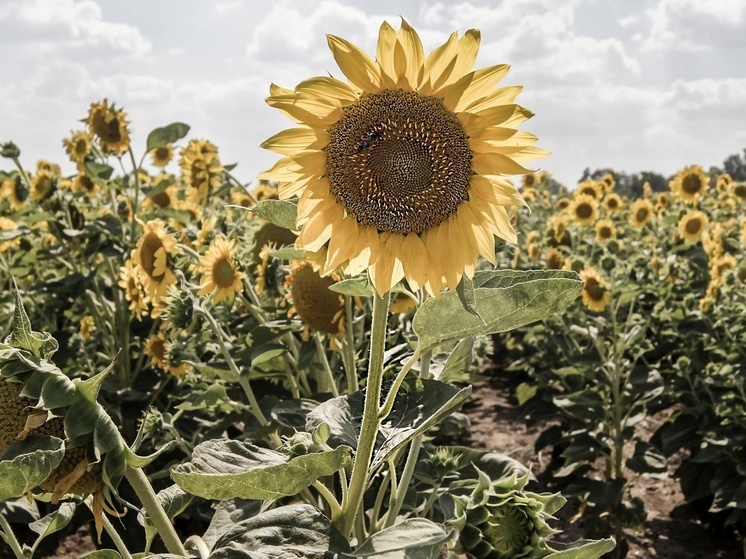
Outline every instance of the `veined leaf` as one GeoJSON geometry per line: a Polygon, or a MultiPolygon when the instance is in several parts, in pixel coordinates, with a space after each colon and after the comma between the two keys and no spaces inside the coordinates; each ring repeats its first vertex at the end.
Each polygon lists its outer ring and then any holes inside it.
{"type": "Polygon", "coordinates": [[[424,518],[411,518],[374,534],[355,550],[343,557],[374,557],[378,559],[434,559],[440,556],[440,551],[443,545],[452,534],[442,526],[424,518]]]}
{"type": "Polygon", "coordinates": [[[0,454],[0,502],[25,495],[48,477],[61,462],[64,454],[64,448],[63,441],[59,438],[47,436],[29,436],[25,440],[14,442],[0,454]]]}
{"type": "Polygon", "coordinates": [[[190,129],[189,125],[180,122],[176,122],[163,127],[157,128],[149,133],[146,143],[147,152],[176,141],[186,136],[190,129]]]}
{"type": "Polygon", "coordinates": [[[285,229],[296,230],[297,205],[291,202],[282,200],[261,200],[250,210],[257,216],[285,229]]]}

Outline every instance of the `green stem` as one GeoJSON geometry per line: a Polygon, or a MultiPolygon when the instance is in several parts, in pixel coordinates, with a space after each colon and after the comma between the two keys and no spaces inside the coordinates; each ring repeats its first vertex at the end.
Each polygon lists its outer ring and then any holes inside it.
{"type": "Polygon", "coordinates": [[[327,389],[332,393],[333,397],[339,397],[339,391],[327,357],[326,352],[318,332],[316,332],[313,336],[316,349],[322,365],[328,386],[327,389]]]}
{"type": "MultiPolygon", "coordinates": [[[[109,519],[104,513],[101,517],[104,529],[111,539],[122,557],[122,559],[132,559],[132,556],[129,552],[126,545],[109,519]]],[[[86,499],[85,503],[89,509],[93,510],[90,501],[86,499]]]]}
{"type": "Polygon", "coordinates": [[[5,537],[3,538],[11,548],[17,559],[26,559],[22,548],[15,536],[10,525],[2,514],[0,516],[0,528],[2,528],[2,532],[5,537]]]}
{"type": "Polygon", "coordinates": [[[386,418],[393,408],[394,402],[399,389],[411,367],[415,364],[422,354],[420,348],[418,347],[413,355],[409,358],[395,378],[392,384],[388,394],[379,412],[379,418],[382,420],[386,418]]]}
{"type": "Polygon", "coordinates": [[[172,524],[156,495],[146,476],[141,469],[128,466],[125,472],[125,477],[133,488],[139,499],[156,528],[157,532],[163,541],[169,553],[180,556],[186,557],[187,553],[172,524]]]}
{"type": "Polygon", "coordinates": [[[317,480],[312,483],[312,485],[326,501],[330,508],[332,520],[335,521],[342,517],[342,510],[338,502],[332,493],[323,483],[317,480]]]}
{"type": "Polygon", "coordinates": [[[379,411],[383,372],[383,362],[385,347],[390,292],[386,292],[383,296],[374,295],[373,306],[370,349],[368,374],[361,428],[349,487],[345,501],[342,506],[343,515],[341,529],[342,535],[349,536],[352,532],[356,515],[363,501],[363,495],[368,481],[370,465],[373,454],[375,440],[380,426],[379,411]]]}
{"type": "Polygon", "coordinates": [[[358,382],[355,358],[355,342],[353,328],[354,327],[353,318],[352,297],[345,295],[345,311],[346,315],[345,326],[345,336],[342,342],[342,356],[347,382],[347,394],[351,394],[358,391],[358,382]]]}

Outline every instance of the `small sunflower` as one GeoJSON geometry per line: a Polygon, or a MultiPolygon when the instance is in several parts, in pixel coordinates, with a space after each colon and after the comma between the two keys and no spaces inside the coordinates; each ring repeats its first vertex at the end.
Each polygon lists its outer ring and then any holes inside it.
{"type": "Polygon", "coordinates": [[[299,316],[305,324],[303,336],[307,340],[310,329],[337,336],[344,334],[345,330],[344,320],[345,304],[343,296],[328,288],[341,279],[335,274],[323,277],[314,269],[314,265],[307,261],[294,261],[291,266],[291,270],[285,280],[285,286],[292,301],[292,306],[288,312],[288,317],[299,316]]]}
{"type": "Polygon", "coordinates": [[[90,135],[98,139],[101,146],[105,151],[117,154],[123,154],[129,149],[130,143],[127,116],[125,112],[116,108],[113,103],[110,107],[107,98],[101,102],[92,104],[89,110],[87,121],[90,135]]]}
{"type": "Polygon", "coordinates": [[[529,243],[527,250],[529,259],[534,261],[538,260],[541,256],[541,247],[536,243],[529,243]]]}
{"type": "Polygon", "coordinates": [[[71,161],[77,164],[79,170],[81,170],[86,158],[91,152],[91,137],[86,131],[77,131],[75,132],[71,132],[71,137],[63,139],[63,146],[71,161]]]}
{"type": "Polygon", "coordinates": [[[170,163],[174,156],[174,150],[172,144],[169,143],[162,146],[155,148],[150,151],[151,161],[154,166],[160,168],[165,168],[170,163]]]}
{"type": "Polygon", "coordinates": [[[599,215],[598,204],[597,200],[593,197],[587,194],[579,194],[574,197],[567,210],[573,222],[583,226],[592,225],[597,219],[599,215]]]}
{"type": "Polygon", "coordinates": [[[730,187],[730,191],[734,197],[738,198],[742,200],[746,200],[746,182],[738,182],[736,183],[732,183],[730,187]]]}
{"type": "Polygon", "coordinates": [[[156,186],[147,194],[143,201],[143,206],[147,208],[176,208],[178,204],[177,190],[177,186],[173,176],[164,173],[155,178],[153,182],[156,186]]]}
{"type": "Polygon", "coordinates": [[[184,375],[188,371],[189,365],[186,363],[175,364],[170,362],[168,358],[167,343],[163,333],[159,332],[154,336],[149,338],[144,349],[144,353],[151,356],[151,365],[160,369],[167,373],[177,377],[184,375]]]}
{"type": "Polygon", "coordinates": [[[279,248],[292,245],[296,242],[296,236],[292,231],[276,225],[270,222],[264,222],[256,231],[253,238],[252,261],[252,265],[256,265],[261,261],[260,252],[267,246],[274,248],[279,248]]]}
{"type": "Polygon", "coordinates": [[[585,180],[587,181],[580,182],[577,187],[575,193],[576,196],[583,194],[590,196],[596,200],[600,200],[602,196],[603,192],[603,188],[600,183],[594,180],[585,180]]]}
{"type": "Polygon", "coordinates": [[[581,295],[583,304],[590,310],[596,312],[600,312],[604,311],[610,302],[611,294],[608,288],[607,282],[601,278],[599,274],[592,268],[586,268],[580,272],[580,276],[585,282],[581,295]]]}
{"type": "Polygon", "coordinates": [[[716,179],[716,190],[720,193],[724,193],[728,191],[730,186],[733,181],[732,176],[728,173],[721,173],[716,179]]]}
{"type": "Polygon", "coordinates": [[[392,297],[391,305],[389,310],[391,314],[407,314],[417,308],[417,302],[413,296],[407,292],[397,292],[392,297]]]}
{"type": "Polygon", "coordinates": [[[613,174],[609,173],[605,173],[601,178],[599,182],[602,184],[605,192],[608,192],[614,189],[616,182],[613,174]]]}
{"type": "Polygon", "coordinates": [[[522,187],[524,190],[530,188],[535,188],[541,181],[538,173],[528,173],[522,176],[522,187]]]}
{"type": "Polygon", "coordinates": [[[0,195],[3,199],[7,200],[11,210],[16,211],[22,208],[28,196],[28,191],[24,188],[20,179],[16,180],[16,178],[10,178],[2,181],[0,185],[0,195]]]}
{"type": "Polygon", "coordinates": [[[708,216],[703,212],[696,210],[692,210],[682,217],[678,224],[678,231],[680,236],[684,239],[690,241],[697,241],[701,239],[702,233],[707,226],[709,222],[708,216]]]}
{"type": "Polygon", "coordinates": [[[142,284],[154,305],[158,304],[162,298],[166,295],[168,288],[176,283],[176,278],[169,266],[168,257],[178,251],[176,239],[166,233],[164,221],[156,219],[143,224],[144,230],[131,255],[133,261],[136,265],[142,284]]]}
{"type": "Polygon", "coordinates": [[[252,192],[253,197],[258,201],[274,199],[279,199],[278,187],[276,183],[272,183],[266,180],[259,180],[257,185],[252,192]]]}
{"type": "Polygon", "coordinates": [[[548,222],[549,229],[549,233],[553,239],[557,243],[561,243],[565,242],[568,234],[567,229],[567,221],[563,217],[559,216],[555,216],[548,222]]]}
{"type": "Polygon", "coordinates": [[[220,185],[223,168],[219,159],[217,147],[209,141],[201,139],[192,139],[185,148],[180,151],[180,163],[184,181],[191,189],[189,197],[197,204],[202,205],[206,203],[209,193],[220,185]]]}
{"type": "Polygon", "coordinates": [[[664,210],[670,206],[671,201],[670,194],[663,192],[659,192],[656,197],[655,208],[656,213],[659,214],[664,210]]]}
{"type": "Polygon", "coordinates": [[[566,197],[564,197],[557,200],[556,205],[558,211],[563,211],[567,209],[571,203],[571,199],[566,197]]]}
{"type": "Polygon", "coordinates": [[[616,238],[617,234],[616,228],[613,221],[608,219],[604,219],[598,221],[595,226],[596,236],[596,240],[603,242],[616,238]]]}
{"type": "Polygon", "coordinates": [[[85,192],[89,196],[90,196],[96,193],[98,189],[98,184],[88,176],[79,172],[74,178],[71,183],[70,188],[73,192],[85,192]]]}
{"type": "Polygon", "coordinates": [[[702,234],[702,245],[705,252],[711,260],[714,260],[723,254],[724,248],[723,240],[724,232],[722,226],[716,222],[705,228],[702,234]]]}
{"type": "Polygon", "coordinates": [[[559,270],[563,268],[565,261],[565,259],[561,252],[556,248],[551,248],[548,252],[545,258],[546,269],[552,269],[559,270]]]}
{"type": "Polygon", "coordinates": [[[604,207],[608,213],[614,213],[622,209],[624,204],[622,197],[618,194],[614,192],[610,192],[605,195],[603,202],[604,207]]]}
{"type": "Polygon", "coordinates": [[[197,295],[204,296],[212,293],[212,301],[216,304],[222,301],[232,302],[236,294],[242,292],[244,274],[237,269],[235,258],[233,254],[234,240],[229,240],[222,236],[217,236],[212,242],[206,254],[200,258],[201,287],[197,295]]]}
{"type": "Polygon", "coordinates": [[[251,208],[255,205],[256,201],[246,190],[240,189],[231,189],[230,195],[232,204],[240,206],[246,208],[251,208]]]}
{"type": "Polygon", "coordinates": [[[706,192],[709,187],[709,180],[701,166],[693,165],[685,168],[678,172],[675,178],[669,184],[672,191],[683,201],[687,203],[693,203],[706,192]]]}
{"type": "Polygon", "coordinates": [[[632,226],[637,228],[642,227],[649,221],[650,221],[653,215],[654,209],[652,202],[647,198],[643,198],[641,199],[635,200],[630,209],[629,221],[632,226]]]}
{"type": "Polygon", "coordinates": [[[301,82],[293,91],[273,85],[267,102],[298,123],[298,127],[280,132],[262,145],[284,156],[260,178],[280,181],[279,194],[283,199],[298,195],[298,248],[323,253],[322,274],[327,275],[342,266],[353,276],[367,269],[376,291],[381,295],[404,278],[414,290],[422,287],[435,296],[447,285],[454,289],[463,275],[472,276],[479,255],[495,263],[495,235],[515,244],[517,240],[505,207],[524,203],[518,191],[504,177],[530,172],[521,165],[547,153],[533,146],[536,136],[513,129],[533,114],[514,102],[520,87],[495,87],[508,71],[507,64],[472,71],[480,41],[479,31],[469,29],[461,39],[455,32],[446,43],[426,57],[418,33],[404,20],[398,33],[386,22],[381,26],[375,59],[341,37],[328,36],[329,47],[348,82],[321,76],[301,82]]]}
{"type": "Polygon", "coordinates": [[[711,277],[716,278],[719,282],[722,278],[724,273],[729,270],[735,270],[737,262],[734,256],[730,254],[724,254],[710,261],[710,273],[711,277]]]}
{"type": "Polygon", "coordinates": [[[95,323],[93,317],[89,315],[85,315],[81,320],[79,327],[79,333],[80,337],[84,340],[90,340],[91,336],[95,329],[95,323]]]}
{"type": "MultiPolygon", "coordinates": [[[[4,216],[0,216],[0,231],[14,231],[18,228],[18,224],[14,221],[4,216]]],[[[5,253],[11,248],[19,245],[21,241],[21,237],[16,237],[9,240],[4,241],[0,241],[0,253],[5,253]]]]}
{"type": "Polygon", "coordinates": [[[55,187],[56,181],[50,170],[40,170],[30,179],[29,190],[29,197],[33,200],[38,202],[49,196],[55,187]]]}
{"type": "Polygon", "coordinates": [[[148,305],[148,298],[144,291],[141,281],[140,281],[137,269],[132,259],[127,259],[124,264],[120,269],[118,285],[124,290],[125,298],[129,303],[129,309],[132,314],[139,319],[147,313],[148,305]]]}

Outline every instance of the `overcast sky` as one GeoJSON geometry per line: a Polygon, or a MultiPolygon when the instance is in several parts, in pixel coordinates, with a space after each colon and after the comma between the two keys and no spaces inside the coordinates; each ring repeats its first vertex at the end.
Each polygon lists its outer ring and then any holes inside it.
{"type": "MultiPolygon", "coordinates": [[[[428,52],[443,42],[451,32],[479,28],[483,36],[477,66],[508,63],[513,66],[503,84],[525,86],[517,101],[537,114],[520,127],[540,136],[539,146],[553,153],[535,164],[572,187],[585,169],[609,167],[630,173],[647,169],[668,175],[689,164],[720,165],[726,156],[746,148],[746,0],[533,0],[420,2],[316,0],[210,1],[184,0],[0,0],[0,142],[12,140],[21,147],[23,163],[31,168],[40,157],[55,161],[71,172],[60,140],[79,127],[91,103],[107,97],[128,112],[136,154],[142,153],[148,131],[177,120],[193,126],[190,136],[210,139],[218,145],[223,163],[237,163],[236,176],[248,182],[278,158],[258,147],[264,139],[293,124],[263,102],[271,82],[290,88],[305,78],[322,74],[342,77],[327,47],[325,33],[340,35],[374,54],[378,28],[385,18],[398,30],[401,15],[418,30],[428,52]]],[[[7,159],[0,168],[10,169],[7,159]]]]}

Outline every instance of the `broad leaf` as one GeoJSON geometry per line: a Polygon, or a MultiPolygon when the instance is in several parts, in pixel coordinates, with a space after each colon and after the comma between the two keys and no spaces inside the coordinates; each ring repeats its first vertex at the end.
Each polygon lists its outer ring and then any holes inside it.
{"type": "Polygon", "coordinates": [[[146,146],[147,152],[177,141],[186,136],[190,129],[188,125],[180,122],[176,122],[164,127],[157,128],[150,132],[147,139],[146,146]]]}
{"type": "Polygon", "coordinates": [[[29,528],[39,536],[32,546],[32,550],[35,550],[44,538],[52,534],[61,530],[70,523],[73,517],[76,507],[73,503],[67,502],[60,504],[59,508],[46,516],[29,524],[29,528]]]}
{"type": "Polygon", "coordinates": [[[259,447],[249,443],[223,439],[206,441],[195,448],[190,462],[176,467],[172,473],[172,478],[185,491],[207,499],[225,499],[234,498],[263,500],[295,495],[319,478],[331,475],[350,463],[350,448],[340,447],[333,451],[290,457],[283,453],[259,447]]]}
{"type": "Polygon", "coordinates": [[[297,205],[291,202],[282,200],[264,200],[259,202],[250,210],[257,216],[285,229],[296,230],[297,205]]]}
{"type": "Polygon", "coordinates": [[[64,454],[64,448],[63,441],[59,438],[47,436],[30,436],[22,441],[14,442],[0,454],[0,502],[25,495],[48,477],[60,463],[64,454]]]}
{"type": "Polygon", "coordinates": [[[472,336],[505,332],[547,317],[566,308],[577,298],[584,285],[575,272],[549,271],[508,271],[489,272],[487,276],[475,274],[474,285],[480,285],[474,289],[474,306],[482,319],[465,310],[458,293],[448,292],[425,301],[415,315],[412,328],[418,336],[420,347],[426,349],[446,341],[472,336]]]}
{"type": "Polygon", "coordinates": [[[556,542],[551,542],[551,547],[557,551],[547,556],[547,558],[556,559],[598,559],[613,550],[616,544],[615,540],[611,539],[604,539],[600,540],[581,540],[568,544],[564,544],[556,542]]]}
{"type": "Polygon", "coordinates": [[[374,291],[366,273],[364,276],[356,277],[340,281],[328,287],[330,290],[345,295],[363,297],[368,297],[373,295],[374,291]]]}
{"type": "Polygon", "coordinates": [[[423,518],[412,518],[376,533],[366,540],[362,545],[352,552],[342,556],[351,557],[374,557],[378,559],[434,559],[440,556],[440,552],[445,542],[450,538],[451,534],[440,525],[423,518]]]}

